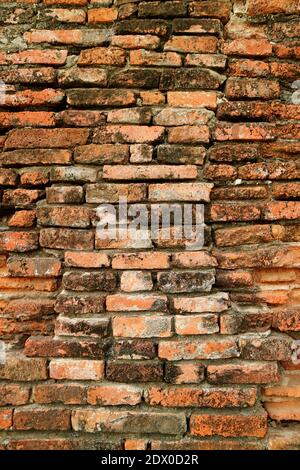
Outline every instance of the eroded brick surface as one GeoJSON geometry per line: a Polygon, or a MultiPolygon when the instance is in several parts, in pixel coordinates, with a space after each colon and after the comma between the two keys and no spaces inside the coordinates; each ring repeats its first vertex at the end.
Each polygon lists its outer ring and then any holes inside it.
{"type": "Polygon", "coordinates": [[[300,393],[299,339],[300,325],[299,136],[299,63],[300,9],[298,0],[181,0],[169,1],[111,0],[21,0],[0,2],[1,43],[0,52],[0,80],[6,84],[5,96],[0,98],[0,338],[7,348],[5,363],[0,365],[0,449],[19,450],[125,449],[186,450],[299,449],[300,393]],[[179,241],[174,228],[167,238],[162,229],[155,240],[147,233],[137,238],[124,230],[116,241],[112,232],[104,240],[98,234],[99,204],[110,204],[116,209],[120,198],[127,198],[131,212],[137,204],[146,209],[152,204],[160,215],[164,205],[204,204],[204,246],[186,248],[187,236],[179,241]]]}

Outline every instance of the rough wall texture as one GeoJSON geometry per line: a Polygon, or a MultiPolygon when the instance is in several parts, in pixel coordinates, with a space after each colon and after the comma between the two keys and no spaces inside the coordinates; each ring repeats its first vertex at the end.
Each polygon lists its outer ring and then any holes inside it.
{"type": "Polygon", "coordinates": [[[299,141],[299,108],[293,82],[300,78],[299,0],[172,1],[86,0],[0,1],[0,78],[7,86],[0,113],[2,152],[0,156],[1,211],[0,256],[0,335],[6,346],[6,362],[0,368],[0,447],[10,449],[102,449],[279,449],[300,447],[300,367],[291,360],[292,348],[300,330],[299,295],[300,235],[297,223],[300,213],[298,173],[299,141]],[[101,202],[117,203],[119,195],[127,195],[130,202],[204,202],[206,207],[206,238],[203,250],[190,253],[176,240],[131,240],[101,240],[95,236],[96,218],[95,209],[101,202]]]}

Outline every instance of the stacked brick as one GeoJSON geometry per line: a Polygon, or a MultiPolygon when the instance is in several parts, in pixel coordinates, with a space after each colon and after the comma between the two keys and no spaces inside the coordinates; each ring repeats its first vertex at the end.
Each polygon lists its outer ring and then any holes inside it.
{"type": "Polygon", "coordinates": [[[299,169],[299,106],[295,90],[300,75],[299,56],[300,8],[298,0],[139,1],[131,0],[32,0],[0,1],[0,78],[7,88],[0,105],[0,181],[1,221],[0,244],[0,336],[6,347],[6,359],[0,367],[0,449],[291,449],[300,447],[300,369],[294,348],[300,332],[299,169]],[[120,197],[127,197],[129,204],[205,203],[205,243],[202,250],[187,251],[183,242],[173,239],[104,239],[97,237],[97,207],[102,203],[117,204],[120,197]]]}

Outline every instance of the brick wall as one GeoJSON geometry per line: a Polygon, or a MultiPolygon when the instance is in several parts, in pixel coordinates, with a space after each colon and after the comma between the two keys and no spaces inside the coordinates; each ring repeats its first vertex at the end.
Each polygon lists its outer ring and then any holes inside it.
{"type": "Polygon", "coordinates": [[[10,449],[284,449],[300,447],[300,367],[291,358],[294,341],[300,338],[300,278],[298,157],[300,152],[299,101],[294,82],[300,79],[299,0],[138,1],[134,0],[0,0],[0,78],[7,86],[1,103],[0,170],[1,231],[0,236],[0,336],[6,347],[6,361],[0,368],[0,447],[10,449]],[[102,203],[117,203],[119,196],[127,196],[130,203],[205,203],[205,247],[190,253],[179,240],[100,239],[96,233],[96,208],[102,203]]]}

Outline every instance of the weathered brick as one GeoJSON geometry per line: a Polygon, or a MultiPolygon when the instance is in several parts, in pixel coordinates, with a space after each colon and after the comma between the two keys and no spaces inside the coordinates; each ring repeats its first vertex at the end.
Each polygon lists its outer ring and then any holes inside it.
{"type": "Polygon", "coordinates": [[[75,384],[62,385],[60,384],[49,384],[47,385],[36,385],[33,389],[33,393],[32,398],[35,403],[44,404],[60,403],[73,405],[76,404],[84,404],[86,401],[85,394],[86,396],[85,388],[79,385],[75,384]]]}
{"type": "Polygon", "coordinates": [[[155,17],[157,16],[162,18],[167,17],[176,17],[185,16],[187,12],[187,8],[184,1],[166,1],[162,2],[158,1],[146,1],[140,3],[138,13],[140,17],[155,17]]]}
{"type": "Polygon", "coordinates": [[[45,431],[43,430],[53,431],[58,430],[65,431],[70,429],[70,417],[71,413],[70,410],[62,409],[44,409],[29,408],[25,409],[16,409],[14,413],[14,419],[13,426],[15,430],[38,430],[45,431]]]}
{"type": "Polygon", "coordinates": [[[228,294],[219,292],[208,296],[198,297],[176,297],[173,301],[175,310],[180,312],[195,313],[200,313],[207,312],[216,313],[225,311],[229,308],[228,294]]]}
{"type": "Polygon", "coordinates": [[[37,219],[40,225],[45,226],[55,226],[78,227],[85,228],[90,225],[90,212],[88,208],[84,207],[74,207],[70,206],[60,207],[44,207],[42,206],[37,208],[37,219]]]}
{"type": "Polygon", "coordinates": [[[82,315],[99,313],[104,310],[104,299],[103,295],[95,294],[78,294],[66,295],[64,292],[58,295],[55,306],[55,312],[63,314],[74,314],[74,313],[82,315]]]}
{"type": "Polygon", "coordinates": [[[81,52],[78,61],[78,65],[84,66],[85,65],[109,65],[122,66],[125,64],[126,56],[125,51],[119,48],[108,48],[102,47],[104,48],[98,47],[100,48],[88,49],[81,52]]]}
{"type": "Polygon", "coordinates": [[[40,44],[44,43],[56,45],[62,44],[65,45],[79,45],[83,47],[101,45],[107,41],[107,35],[103,31],[95,29],[88,29],[84,30],[78,29],[70,30],[72,29],[64,30],[46,30],[34,30],[33,31],[24,33],[24,37],[25,41],[29,44],[40,44]]]}
{"type": "Polygon", "coordinates": [[[205,369],[203,365],[195,364],[191,362],[187,362],[175,363],[170,362],[165,364],[165,381],[169,383],[178,384],[201,383],[204,379],[204,375],[205,369]]]}
{"type": "Polygon", "coordinates": [[[167,97],[169,106],[194,108],[199,108],[206,107],[210,109],[215,109],[217,105],[217,96],[215,92],[210,91],[206,92],[202,91],[171,91],[167,93],[167,97]]]}
{"type": "Polygon", "coordinates": [[[253,98],[258,98],[268,100],[280,97],[280,87],[278,81],[273,80],[242,78],[229,78],[226,83],[225,90],[225,95],[230,99],[253,98]]]}
{"type": "Polygon", "coordinates": [[[238,346],[234,339],[227,339],[219,338],[217,339],[208,339],[190,340],[188,341],[184,340],[168,341],[160,342],[159,347],[158,354],[160,358],[170,361],[182,360],[215,359],[222,359],[238,357],[240,354],[238,346]]]}
{"type": "Polygon", "coordinates": [[[262,410],[255,413],[248,412],[230,413],[223,414],[219,413],[210,414],[202,413],[193,413],[190,419],[190,429],[192,435],[201,436],[213,436],[217,435],[225,437],[256,437],[261,438],[265,437],[267,430],[267,416],[266,411],[262,410]]]}
{"type": "Polygon", "coordinates": [[[113,335],[119,337],[139,338],[158,337],[167,337],[172,335],[171,330],[171,318],[166,316],[159,315],[155,315],[143,316],[142,315],[136,316],[127,315],[125,316],[118,316],[114,317],[112,323],[113,335]]]}
{"type": "Polygon", "coordinates": [[[209,382],[221,384],[231,383],[240,384],[250,384],[279,382],[279,372],[277,364],[270,362],[266,363],[258,362],[241,362],[243,363],[231,364],[209,365],[207,368],[207,378],[209,382]]]}
{"type": "Polygon", "coordinates": [[[93,249],[94,245],[94,235],[92,232],[88,231],[72,229],[52,228],[47,228],[40,231],[40,245],[43,247],[58,249],[72,249],[76,250],[93,249]]]}
{"type": "Polygon", "coordinates": [[[28,338],[25,344],[25,352],[28,357],[85,357],[93,359],[103,358],[107,348],[109,347],[109,343],[103,340],[82,340],[79,342],[75,339],[55,339],[51,337],[36,336],[28,338]]]}
{"type": "Polygon", "coordinates": [[[16,252],[26,252],[34,250],[38,248],[38,239],[39,237],[37,232],[32,232],[28,231],[24,232],[20,231],[14,232],[7,232],[3,231],[5,232],[0,233],[0,249],[2,250],[16,252]]]}
{"type": "Polygon", "coordinates": [[[241,407],[254,406],[256,399],[256,388],[246,388],[242,389],[238,388],[222,388],[178,387],[163,387],[153,386],[146,393],[146,402],[152,405],[167,407],[185,407],[189,406],[217,408],[234,407],[241,407]]]}
{"type": "Polygon", "coordinates": [[[112,265],[113,269],[163,269],[169,267],[169,254],[163,253],[155,252],[157,253],[138,253],[133,255],[128,253],[124,254],[117,254],[113,256],[112,265]]]}
{"type": "Polygon", "coordinates": [[[89,89],[76,89],[67,91],[67,102],[70,106],[81,107],[102,106],[100,107],[106,106],[110,107],[115,106],[122,106],[131,105],[135,104],[136,100],[135,95],[132,91],[124,90],[107,89],[101,90],[94,88],[89,89]]]}
{"type": "Polygon", "coordinates": [[[152,290],[153,284],[152,278],[150,273],[141,271],[124,271],[121,276],[121,290],[125,292],[129,292],[144,291],[152,290]]]}
{"type": "Polygon", "coordinates": [[[166,310],[167,304],[167,297],[163,295],[153,294],[144,294],[140,295],[132,294],[116,294],[114,295],[108,295],[106,299],[106,306],[108,311],[148,311],[162,311],[166,310]]]}
{"type": "Polygon", "coordinates": [[[106,71],[98,68],[87,67],[83,69],[78,67],[74,67],[58,71],[58,81],[59,85],[64,86],[74,86],[91,85],[106,86],[107,82],[107,75],[106,71]]]}
{"type": "Polygon", "coordinates": [[[161,165],[153,165],[149,166],[139,165],[133,165],[127,166],[119,165],[118,167],[105,165],[103,169],[103,179],[120,180],[118,179],[124,180],[147,179],[151,180],[156,179],[195,179],[197,176],[197,167],[190,165],[175,166],[161,165]]]}
{"type": "Polygon", "coordinates": [[[231,10],[231,5],[229,1],[225,0],[216,0],[218,1],[213,0],[213,1],[191,2],[189,6],[189,10],[190,16],[195,17],[212,17],[219,18],[222,22],[226,23],[229,18],[231,10]]]}
{"type": "Polygon", "coordinates": [[[96,432],[101,429],[108,432],[125,433],[129,432],[150,434],[154,433],[163,434],[181,434],[185,432],[186,426],[185,417],[183,413],[162,413],[145,411],[141,412],[133,411],[111,411],[99,408],[96,410],[91,409],[81,410],[75,410],[72,415],[72,426],[75,431],[96,432]]]}
{"type": "Polygon", "coordinates": [[[81,317],[80,319],[61,316],[57,318],[55,326],[55,334],[59,336],[71,336],[90,337],[99,338],[108,336],[109,319],[105,318],[87,318],[81,317]]]}
{"type": "Polygon", "coordinates": [[[15,406],[27,404],[29,400],[30,389],[26,387],[14,384],[2,384],[0,387],[1,395],[0,402],[1,406],[6,406],[10,405],[15,406]]]}
{"type": "Polygon", "coordinates": [[[46,198],[48,204],[71,203],[79,203],[83,201],[84,194],[82,186],[73,186],[75,185],[69,186],[53,185],[50,187],[46,188],[46,198]]]}
{"type": "Polygon", "coordinates": [[[163,377],[163,366],[161,363],[148,361],[144,362],[130,361],[132,362],[108,362],[106,368],[106,378],[111,381],[128,383],[135,382],[160,382],[163,377]]]}
{"type": "Polygon", "coordinates": [[[158,273],[157,277],[159,290],[166,292],[174,293],[187,292],[205,292],[210,291],[215,279],[214,276],[214,272],[210,271],[190,272],[192,271],[172,271],[174,272],[158,273]]]}
{"type": "Polygon", "coordinates": [[[98,183],[100,184],[87,185],[86,190],[86,202],[91,203],[115,203],[119,201],[119,198],[127,198],[127,202],[138,202],[146,199],[146,185],[141,183],[133,184],[120,184],[98,183]]]}
{"type": "Polygon", "coordinates": [[[129,405],[131,406],[139,404],[142,400],[142,391],[139,387],[128,385],[104,384],[106,385],[93,386],[88,388],[87,395],[87,402],[92,405],[99,405],[103,406],[112,405],[129,405]]]}
{"type": "Polygon", "coordinates": [[[295,0],[276,0],[266,1],[250,0],[248,3],[247,13],[252,16],[273,14],[280,13],[289,14],[300,13],[300,8],[299,3],[295,0]]]}
{"type": "Polygon", "coordinates": [[[116,288],[117,280],[116,274],[104,271],[102,272],[93,271],[87,272],[70,271],[64,273],[63,278],[63,284],[66,289],[77,291],[92,291],[97,290],[108,291],[112,291],[116,288]]]}
{"type": "Polygon", "coordinates": [[[174,52],[157,52],[149,51],[145,49],[133,51],[130,52],[130,64],[136,66],[148,66],[171,67],[180,67],[182,64],[182,58],[178,53],[174,52]]]}
{"type": "Polygon", "coordinates": [[[104,375],[104,361],[94,360],[60,359],[50,360],[49,373],[51,378],[58,380],[101,380],[104,375]]]}
{"type": "Polygon", "coordinates": [[[39,258],[17,257],[10,257],[7,262],[7,265],[9,273],[14,276],[27,277],[55,277],[61,275],[61,262],[53,258],[39,258]]]}
{"type": "Polygon", "coordinates": [[[17,129],[9,132],[8,137],[5,143],[5,148],[11,149],[14,148],[31,148],[60,147],[67,148],[73,146],[86,144],[89,135],[89,131],[85,129],[17,129]]]}
{"type": "Polygon", "coordinates": [[[213,185],[208,183],[180,183],[178,184],[151,184],[149,187],[149,199],[155,201],[205,201],[205,202],[209,201],[209,196],[213,185]]]}
{"type": "Polygon", "coordinates": [[[72,156],[70,150],[53,150],[49,149],[31,150],[27,150],[18,150],[6,152],[0,154],[0,159],[1,163],[5,166],[20,166],[39,165],[62,164],[67,164],[71,162],[71,158],[72,156]]]}
{"type": "Polygon", "coordinates": [[[159,141],[163,138],[164,134],[164,128],[160,126],[129,125],[123,124],[125,125],[108,125],[95,131],[93,139],[93,143],[154,143],[159,141]]]}

